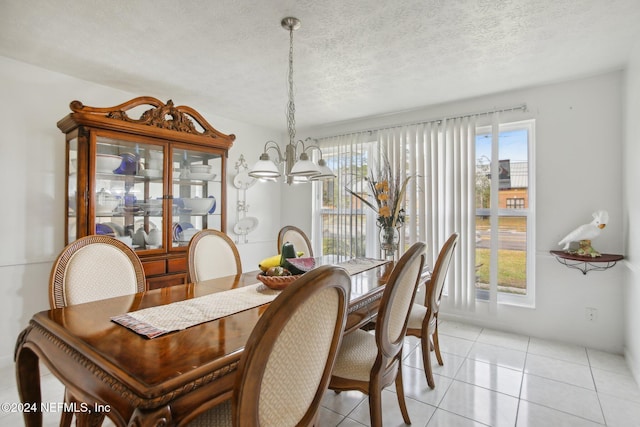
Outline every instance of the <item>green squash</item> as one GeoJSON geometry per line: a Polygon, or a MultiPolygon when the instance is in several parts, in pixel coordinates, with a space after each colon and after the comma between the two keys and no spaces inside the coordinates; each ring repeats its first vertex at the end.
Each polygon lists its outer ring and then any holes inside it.
{"type": "Polygon", "coordinates": [[[293,244],[289,242],[285,242],[282,246],[281,253],[280,266],[284,267],[286,268],[285,264],[287,258],[296,258],[297,254],[293,244]]]}

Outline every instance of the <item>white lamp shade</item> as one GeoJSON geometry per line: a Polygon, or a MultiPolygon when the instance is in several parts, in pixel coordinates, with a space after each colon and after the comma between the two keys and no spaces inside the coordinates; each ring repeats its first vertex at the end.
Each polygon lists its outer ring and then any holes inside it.
{"type": "Polygon", "coordinates": [[[277,167],[275,163],[267,158],[266,160],[261,157],[256,163],[248,174],[248,175],[252,177],[261,179],[268,178],[276,178],[281,176],[281,174],[277,167]]]}
{"type": "Polygon", "coordinates": [[[327,180],[334,179],[336,176],[331,169],[327,166],[325,161],[321,158],[318,163],[318,169],[319,167],[320,174],[313,176],[309,179],[313,181],[322,180],[327,180]]]}
{"type": "Polygon", "coordinates": [[[291,176],[292,183],[297,184],[302,183],[306,183],[310,182],[311,178],[312,177],[304,176],[291,176]]]}
{"type": "Polygon", "coordinates": [[[293,166],[289,174],[289,175],[294,176],[302,176],[309,177],[314,176],[320,174],[320,171],[317,165],[310,161],[307,154],[303,152],[300,156],[300,158],[293,166]]]}

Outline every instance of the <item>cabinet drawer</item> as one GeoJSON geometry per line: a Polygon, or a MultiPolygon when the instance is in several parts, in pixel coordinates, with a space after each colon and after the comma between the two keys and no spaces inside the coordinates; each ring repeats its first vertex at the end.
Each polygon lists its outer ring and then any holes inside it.
{"type": "Polygon", "coordinates": [[[185,258],[174,258],[176,259],[171,259],[167,260],[168,266],[168,272],[171,273],[186,272],[187,268],[187,259],[185,258]]]}
{"type": "Polygon", "coordinates": [[[166,274],[165,260],[158,260],[156,261],[151,261],[143,262],[143,268],[146,276],[153,276],[162,274],[166,274]]]}
{"type": "Polygon", "coordinates": [[[171,275],[166,275],[164,276],[151,278],[147,280],[148,288],[149,290],[162,288],[170,286],[185,284],[186,282],[186,274],[175,274],[171,275]]]}

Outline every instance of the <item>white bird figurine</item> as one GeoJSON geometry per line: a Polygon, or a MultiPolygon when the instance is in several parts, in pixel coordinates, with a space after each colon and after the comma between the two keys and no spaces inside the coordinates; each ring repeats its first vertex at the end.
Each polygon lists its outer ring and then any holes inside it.
{"type": "Polygon", "coordinates": [[[558,243],[560,245],[564,245],[563,250],[568,251],[571,242],[580,242],[580,247],[576,252],[571,252],[580,255],[588,255],[592,257],[596,257],[601,255],[596,250],[591,247],[591,240],[599,236],[601,232],[605,227],[609,219],[608,212],[604,210],[598,210],[592,214],[593,218],[592,222],[588,224],[583,224],[571,232],[558,243]]]}

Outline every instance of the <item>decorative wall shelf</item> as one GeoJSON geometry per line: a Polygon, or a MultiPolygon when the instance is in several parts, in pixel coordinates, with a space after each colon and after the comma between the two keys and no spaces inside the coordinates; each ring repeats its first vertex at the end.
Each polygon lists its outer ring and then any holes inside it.
{"type": "Polygon", "coordinates": [[[580,270],[585,275],[590,271],[603,271],[616,265],[617,262],[625,258],[623,255],[611,254],[603,254],[599,257],[582,256],[580,255],[572,254],[562,251],[553,250],[549,252],[562,264],[570,268],[580,270]]]}

